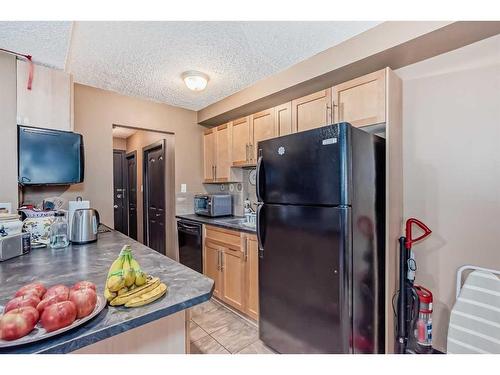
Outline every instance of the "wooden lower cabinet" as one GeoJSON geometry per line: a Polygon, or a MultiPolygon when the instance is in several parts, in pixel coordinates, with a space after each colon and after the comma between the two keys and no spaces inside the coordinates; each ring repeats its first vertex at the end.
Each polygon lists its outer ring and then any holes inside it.
{"type": "Polygon", "coordinates": [[[258,321],[259,313],[259,298],[258,265],[258,250],[257,239],[255,235],[246,235],[246,248],[244,253],[245,257],[246,287],[246,314],[252,318],[258,321]]]}
{"type": "Polygon", "coordinates": [[[218,247],[214,244],[208,241],[205,241],[204,252],[204,257],[203,270],[205,275],[214,280],[214,289],[213,296],[221,298],[221,282],[220,259],[220,251],[218,247]]]}
{"type": "Polygon", "coordinates": [[[242,259],[241,252],[228,249],[229,248],[222,248],[222,300],[238,310],[242,311],[244,310],[245,278],[245,273],[244,260],[242,259]]]}
{"type": "Polygon", "coordinates": [[[256,320],[258,319],[259,304],[258,293],[258,262],[257,239],[255,235],[217,227],[204,225],[204,248],[203,252],[204,262],[203,270],[205,275],[214,280],[214,296],[244,314],[256,320]]]}

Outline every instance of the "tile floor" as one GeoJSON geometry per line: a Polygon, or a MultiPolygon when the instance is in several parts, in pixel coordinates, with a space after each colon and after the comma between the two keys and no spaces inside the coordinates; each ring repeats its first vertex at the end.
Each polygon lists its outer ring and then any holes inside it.
{"type": "Polygon", "coordinates": [[[258,339],[258,328],[253,324],[228,309],[220,303],[211,300],[196,306],[191,310],[190,333],[190,349],[192,354],[273,354],[274,352],[258,339]]]}

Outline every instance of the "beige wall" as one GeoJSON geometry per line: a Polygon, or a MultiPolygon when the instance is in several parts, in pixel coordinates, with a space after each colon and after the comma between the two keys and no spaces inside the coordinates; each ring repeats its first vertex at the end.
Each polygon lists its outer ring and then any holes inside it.
{"type": "Polygon", "coordinates": [[[120,150],[126,150],[127,148],[127,140],[124,138],[119,138],[113,137],[113,149],[120,150]]]}
{"type": "Polygon", "coordinates": [[[73,198],[79,195],[90,200],[93,207],[99,210],[103,223],[113,226],[112,159],[113,138],[112,133],[112,124],[116,124],[174,132],[176,145],[175,164],[175,190],[179,192],[181,183],[186,183],[189,191],[202,191],[202,128],[196,124],[196,113],[191,111],[167,105],[125,96],[112,92],[78,84],[75,84],[74,94],[75,98],[75,131],[84,135],[86,168],[84,183],[73,186],[63,195],[67,198],[73,198]]]}
{"type": "Polygon", "coordinates": [[[0,52],[0,131],[0,176],[1,180],[0,187],[0,202],[8,203],[12,203],[13,208],[16,208],[18,203],[17,174],[17,137],[16,114],[16,59],[14,56],[0,52]]]}
{"type": "Polygon", "coordinates": [[[405,68],[397,72],[403,78],[404,126],[404,207],[405,217],[416,217],[424,221],[433,231],[432,237],[414,246],[418,267],[416,282],[430,288],[434,295],[434,345],[441,350],[445,350],[449,313],[455,301],[455,276],[457,268],[466,263],[500,270],[500,220],[500,35],[461,49],[405,68]]]}

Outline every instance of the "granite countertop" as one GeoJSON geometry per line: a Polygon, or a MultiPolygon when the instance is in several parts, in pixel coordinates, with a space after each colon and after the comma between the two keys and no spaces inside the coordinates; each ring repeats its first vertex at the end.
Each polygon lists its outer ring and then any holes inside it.
{"type": "Polygon", "coordinates": [[[181,215],[176,215],[176,218],[189,220],[204,224],[207,224],[229,229],[232,229],[244,232],[256,234],[256,227],[251,227],[240,223],[228,222],[235,219],[244,219],[244,217],[235,216],[219,217],[215,217],[215,218],[197,215],[195,214],[185,214],[181,215]]]}
{"type": "Polygon", "coordinates": [[[116,231],[100,234],[97,242],[85,245],[72,245],[63,249],[54,249],[46,248],[33,250],[29,254],[0,263],[0,305],[4,305],[22,285],[37,281],[44,283],[46,287],[61,283],[69,286],[80,280],[88,280],[96,284],[98,291],[102,296],[108,269],[119,253],[123,245],[130,244],[134,255],[145,271],[159,278],[168,285],[168,294],[151,304],[136,308],[114,307],[107,306],[98,316],[79,327],[56,336],[35,343],[9,348],[0,349],[0,353],[67,353],[88,345],[186,309],[210,299],[214,284],[212,280],[170,259],[116,231]]]}

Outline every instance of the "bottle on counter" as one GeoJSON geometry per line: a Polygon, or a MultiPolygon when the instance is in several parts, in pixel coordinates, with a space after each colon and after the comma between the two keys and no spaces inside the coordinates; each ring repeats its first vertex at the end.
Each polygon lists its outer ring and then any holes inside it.
{"type": "Polygon", "coordinates": [[[50,228],[50,247],[55,249],[64,248],[69,245],[68,230],[68,225],[67,221],[63,212],[55,212],[55,219],[50,228]]]}

